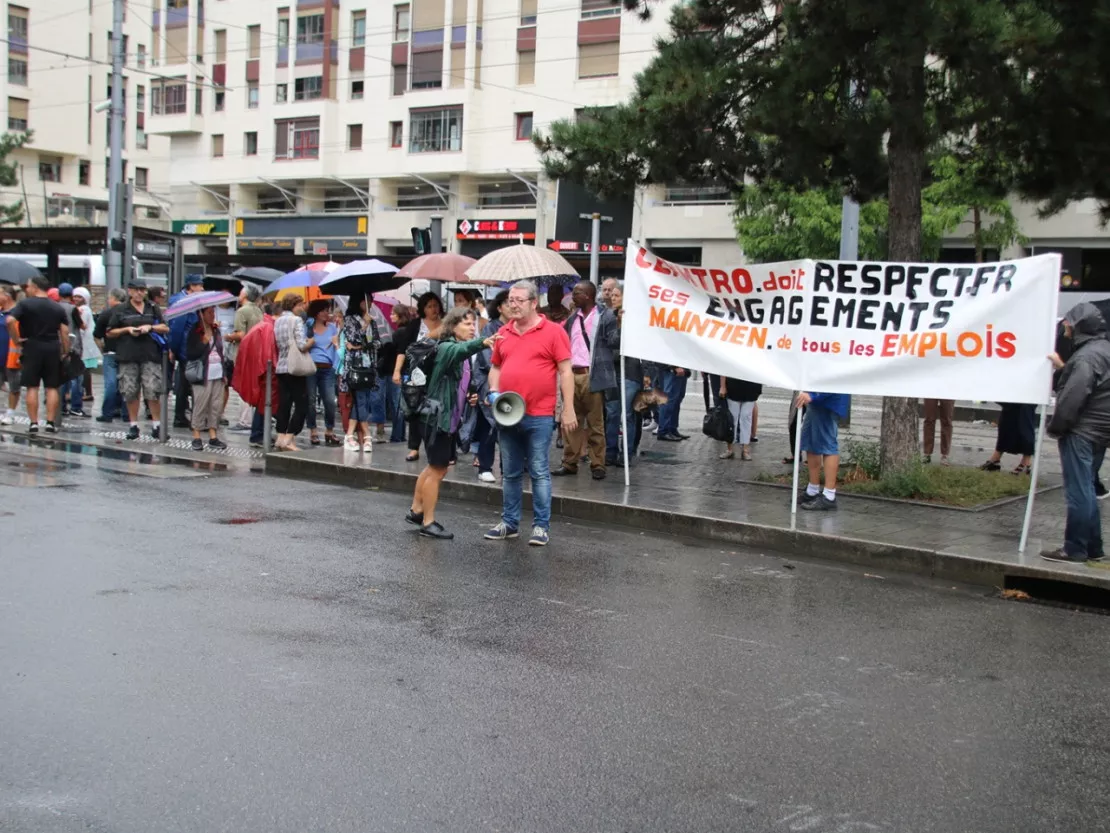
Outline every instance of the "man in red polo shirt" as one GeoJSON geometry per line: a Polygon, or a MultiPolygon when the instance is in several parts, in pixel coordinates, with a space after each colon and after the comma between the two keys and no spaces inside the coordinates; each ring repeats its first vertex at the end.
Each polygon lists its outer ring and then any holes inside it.
{"type": "Polygon", "coordinates": [[[574,379],[572,371],[570,342],[565,330],[539,313],[537,287],[529,281],[519,281],[511,287],[503,309],[508,320],[499,332],[503,338],[494,346],[489,377],[489,398],[491,405],[501,391],[518,393],[525,400],[526,414],[516,426],[499,429],[503,488],[503,512],[501,522],[486,533],[485,539],[502,540],[518,537],[521,517],[524,469],[527,465],[532,484],[534,521],[529,545],[545,546],[549,539],[551,499],[550,445],[556,406],[556,378],[563,394],[562,426],[568,435],[577,429],[577,421],[574,410],[574,379]]]}

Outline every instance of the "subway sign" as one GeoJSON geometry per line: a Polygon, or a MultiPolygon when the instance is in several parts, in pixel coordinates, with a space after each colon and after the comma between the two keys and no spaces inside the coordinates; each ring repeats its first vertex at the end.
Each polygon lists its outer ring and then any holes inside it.
{"type": "Polygon", "coordinates": [[[188,236],[227,236],[229,232],[229,222],[226,218],[221,220],[191,220],[173,221],[172,226],[173,233],[188,236]]]}

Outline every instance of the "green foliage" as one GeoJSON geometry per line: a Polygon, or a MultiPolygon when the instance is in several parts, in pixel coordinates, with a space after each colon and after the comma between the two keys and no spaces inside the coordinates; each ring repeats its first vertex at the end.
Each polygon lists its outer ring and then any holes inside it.
{"type": "MultiPolygon", "coordinates": [[[[6,133],[0,136],[0,186],[11,187],[18,184],[19,180],[17,165],[8,161],[8,156],[15,150],[23,146],[32,139],[32,132],[18,133],[6,133]]],[[[0,226],[6,226],[15,225],[21,222],[24,216],[24,203],[20,201],[13,204],[5,205],[0,205],[0,226]]]]}
{"type": "Polygon", "coordinates": [[[841,470],[846,471],[858,468],[868,479],[877,479],[880,475],[880,448],[878,443],[867,442],[855,440],[849,440],[846,444],[846,453],[842,461],[841,470]]]}
{"type": "Polygon", "coordinates": [[[1002,499],[1023,496],[1028,493],[1029,481],[1024,477],[1016,477],[1007,473],[985,472],[972,468],[912,464],[879,479],[844,482],[838,490],[847,494],[857,494],[929,502],[966,508],[989,504],[1002,499]]]}

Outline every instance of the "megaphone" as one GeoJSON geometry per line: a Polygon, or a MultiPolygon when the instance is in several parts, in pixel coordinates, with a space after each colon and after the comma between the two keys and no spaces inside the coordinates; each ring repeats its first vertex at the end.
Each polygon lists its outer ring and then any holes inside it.
{"type": "Polygon", "coordinates": [[[494,419],[499,426],[506,428],[514,426],[522,420],[525,414],[525,402],[522,396],[515,392],[508,391],[501,393],[491,406],[494,419]]]}

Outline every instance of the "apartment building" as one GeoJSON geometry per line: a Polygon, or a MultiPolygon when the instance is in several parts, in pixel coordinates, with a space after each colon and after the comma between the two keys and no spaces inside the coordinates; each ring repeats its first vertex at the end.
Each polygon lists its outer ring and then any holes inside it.
{"type": "MultiPolygon", "coordinates": [[[[5,128],[9,131],[33,131],[33,140],[8,158],[21,167],[20,184],[0,190],[0,199],[5,205],[23,200],[30,225],[106,225],[108,200],[108,112],[96,108],[110,99],[112,4],[87,0],[25,0],[20,4],[4,4],[8,36],[2,47],[8,71],[0,78],[0,100],[5,104],[5,128]]],[[[148,136],[146,128],[150,74],[151,28],[148,10],[131,6],[124,25],[124,42],[126,50],[124,156],[125,175],[135,181],[135,223],[168,229],[168,138],[148,136]]]]}

